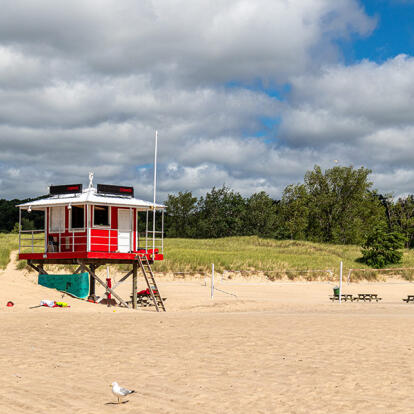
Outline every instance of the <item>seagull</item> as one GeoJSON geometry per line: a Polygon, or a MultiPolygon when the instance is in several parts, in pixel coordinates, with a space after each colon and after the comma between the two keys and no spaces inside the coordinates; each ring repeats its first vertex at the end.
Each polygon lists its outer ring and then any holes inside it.
{"type": "Polygon", "coordinates": [[[116,396],[118,400],[118,405],[120,402],[120,398],[124,397],[133,393],[135,393],[135,390],[129,390],[125,388],[119,386],[117,382],[114,382],[109,386],[112,387],[112,393],[116,396]]]}

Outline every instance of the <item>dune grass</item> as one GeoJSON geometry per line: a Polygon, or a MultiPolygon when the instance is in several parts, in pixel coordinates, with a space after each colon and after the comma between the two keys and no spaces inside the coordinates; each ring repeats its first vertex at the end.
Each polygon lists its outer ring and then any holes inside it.
{"type": "Polygon", "coordinates": [[[10,234],[0,233],[0,269],[4,269],[7,265],[9,263],[10,257],[10,251],[18,249],[18,235],[16,234],[10,234]]]}
{"type": "Polygon", "coordinates": [[[346,267],[367,267],[355,261],[361,256],[360,247],[322,244],[300,241],[281,241],[269,239],[263,239],[254,236],[250,237],[233,237],[218,239],[200,239],[196,240],[184,239],[165,239],[165,261],[156,263],[155,269],[159,271],[188,272],[205,272],[211,270],[211,263],[215,263],[215,269],[220,272],[224,270],[233,271],[252,271],[275,272],[290,270],[324,270],[337,268],[341,259],[346,267]]]}
{"type": "MultiPolygon", "coordinates": [[[[224,271],[243,272],[247,275],[256,272],[262,272],[272,279],[277,279],[283,276],[293,279],[300,275],[300,271],[322,271],[309,274],[309,279],[326,276],[326,271],[331,270],[338,275],[339,263],[343,260],[345,272],[349,269],[362,268],[368,271],[352,273],[352,279],[377,279],[379,273],[371,270],[358,260],[361,256],[361,250],[359,246],[349,245],[334,245],[291,240],[282,241],[252,237],[233,237],[217,239],[164,239],[164,246],[165,260],[154,264],[154,271],[162,272],[207,273],[211,271],[211,264],[214,263],[216,271],[221,273],[224,271]]],[[[0,267],[4,268],[9,261],[10,251],[18,248],[18,237],[14,234],[0,234],[0,267]]],[[[414,268],[414,250],[404,250],[403,263],[394,267],[414,268]]],[[[414,271],[401,271],[401,276],[410,280],[414,278],[414,271]]]]}

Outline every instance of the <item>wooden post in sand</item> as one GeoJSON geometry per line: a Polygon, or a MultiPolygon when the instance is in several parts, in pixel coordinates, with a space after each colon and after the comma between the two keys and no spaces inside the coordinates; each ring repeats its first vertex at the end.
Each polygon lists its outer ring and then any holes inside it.
{"type": "Polygon", "coordinates": [[[339,290],[339,303],[341,303],[342,287],[342,279],[343,267],[343,263],[341,260],[340,265],[340,273],[339,290]]]}
{"type": "Polygon", "coordinates": [[[212,268],[211,285],[211,299],[213,299],[214,293],[214,263],[212,264],[212,268]]]}
{"type": "Polygon", "coordinates": [[[133,309],[136,309],[137,307],[137,274],[138,266],[137,262],[134,262],[133,265],[133,270],[132,289],[132,305],[133,309]]]}

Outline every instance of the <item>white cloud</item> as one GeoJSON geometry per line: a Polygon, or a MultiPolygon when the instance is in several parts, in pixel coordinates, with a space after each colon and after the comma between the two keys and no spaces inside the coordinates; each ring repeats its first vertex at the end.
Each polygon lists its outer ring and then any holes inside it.
{"type": "Polygon", "coordinates": [[[319,56],[327,57],[334,52],[330,41],[354,33],[366,35],[374,28],[375,22],[364,14],[355,0],[313,0],[309,1],[295,0],[286,1],[260,0],[253,2],[242,0],[228,0],[217,2],[206,0],[191,2],[180,0],[127,1],[105,0],[93,0],[86,2],[76,0],[63,4],[48,0],[31,3],[17,0],[13,2],[0,2],[3,12],[0,16],[0,37],[5,45],[17,48],[27,55],[51,59],[59,58],[84,64],[92,73],[101,72],[109,75],[149,73],[156,79],[179,79],[183,82],[197,83],[224,82],[239,80],[249,82],[258,79],[280,82],[293,73],[300,73],[314,63],[315,50],[320,50],[319,56]]]}
{"type": "Polygon", "coordinates": [[[408,189],[402,171],[409,175],[414,171],[412,164],[414,153],[414,114],[412,110],[414,106],[414,58],[404,55],[400,55],[381,64],[366,61],[347,67],[339,65],[325,67],[317,74],[302,75],[292,79],[292,94],[284,110],[280,134],[286,144],[298,148],[309,147],[317,149],[322,153],[332,153],[345,164],[364,165],[374,170],[375,183],[381,191],[388,192],[403,193],[408,189]],[[385,179],[389,175],[392,179],[385,179]]]}
{"type": "Polygon", "coordinates": [[[306,170],[318,164],[328,168],[336,158],[343,164],[365,165],[374,169],[382,190],[388,191],[388,185],[406,187],[402,173],[387,181],[387,171],[411,171],[410,161],[413,145],[414,64],[412,57],[400,56],[381,64],[365,61],[347,67],[342,64],[335,40],[369,35],[377,22],[366,15],[356,0],[259,0],[255,2],[239,0],[185,2],[180,0],[100,1],[57,3],[53,1],[0,1],[0,197],[39,195],[51,183],[86,182],[88,171],[94,169],[98,181],[135,184],[139,196],[151,197],[152,179],[153,134],[157,127],[160,132],[160,200],[169,193],[188,189],[199,195],[215,186],[228,185],[247,195],[263,189],[276,198],[286,185],[301,180],[306,170]],[[291,93],[282,101],[265,94],[259,86],[277,87],[286,84],[291,85],[291,93]]]}

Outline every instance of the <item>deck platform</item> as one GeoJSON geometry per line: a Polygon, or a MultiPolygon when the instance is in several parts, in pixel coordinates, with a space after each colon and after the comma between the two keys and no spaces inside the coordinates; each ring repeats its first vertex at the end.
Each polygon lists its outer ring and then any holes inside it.
{"type": "Polygon", "coordinates": [[[140,251],[129,253],[105,252],[58,252],[36,253],[19,253],[19,260],[29,260],[35,262],[41,262],[45,264],[77,264],[80,259],[87,262],[90,260],[94,261],[99,260],[103,260],[108,263],[118,264],[125,263],[132,263],[137,260],[137,256],[143,257],[145,256],[150,262],[159,260],[163,260],[163,254],[155,253],[154,258],[150,249],[148,252],[140,251]]]}

